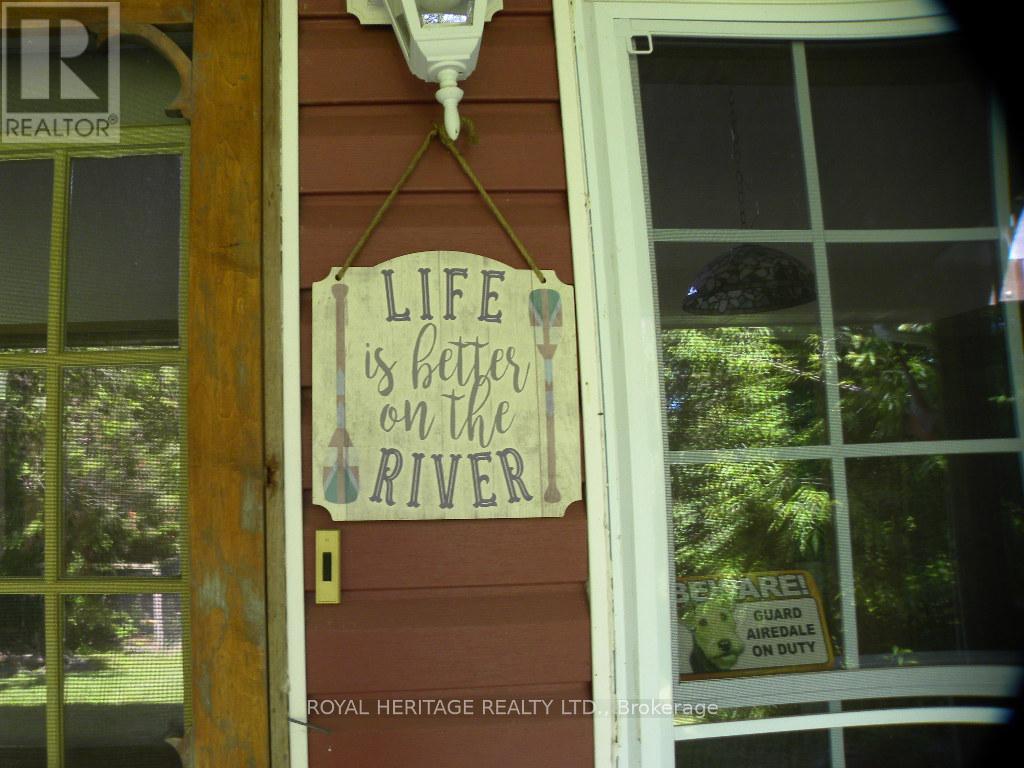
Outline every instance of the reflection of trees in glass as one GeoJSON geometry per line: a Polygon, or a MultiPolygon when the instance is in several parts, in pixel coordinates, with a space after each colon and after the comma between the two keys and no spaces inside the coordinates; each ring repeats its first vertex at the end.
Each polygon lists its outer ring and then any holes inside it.
{"type": "Polygon", "coordinates": [[[953,522],[947,507],[949,462],[946,456],[857,459],[848,463],[852,534],[855,550],[859,634],[862,654],[893,654],[898,658],[902,651],[939,650],[957,648],[955,604],[956,567],[953,522]]]}
{"type": "Polygon", "coordinates": [[[864,663],[897,662],[921,652],[947,652],[942,658],[952,660],[951,651],[1007,651],[1018,654],[1024,639],[1019,617],[1024,611],[1024,597],[1012,586],[1019,577],[1019,564],[1024,558],[1024,502],[1022,498],[1019,456],[1012,454],[965,454],[959,455],[858,459],[848,462],[853,549],[862,653],[875,657],[864,663]]]}
{"type": "Polygon", "coordinates": [[[181,483],[179,419],[179,377],[176,367],[154,368],[70,368],[65,370],[63,398],[63,458],[66,569],[69,573],[154,575],[156,566],[167,565],[160,573],[175,572],[181,524],[181,483]],[[152,567],[138,571],[139,565],[152,567]]]}
{"type": "Polygon", "coordinates": [[[0,576],[41,576],[43,560],[43,469],[45,397],[42,372],[31,370],[0,371],[0,576]]]}
{"type": "MultiPolygon", "coordinates": [[[[862,652],[898,662],[909,652],[1010,647],[1010,640],[998,639],[993,617],[1005,616],[1005,608],[991,603],[1009,563],[1020,561],[1021,482],[1014,457],[925,457],[861,459],[846,461],[862,652]]],[[[839,327],[836,334],[844,438],[848,441],[876,442],[961,436],[965,424],[998,437],[1013,428],[1001,334],[994,311],[986,310],[935,324],[898,324],[839,327]]],[[[819,336],[795,328],[739,328],[669,329],[661,337],[669,450],[821,445],[826,440],[819,336]]],[[[759,460],[676,465],[671,476],[677,574],[729,576],[756,570],[800,568],[812,571],[827,601],[833,627],[839,627],[828,461],[759,460]]]]}
{"type": "Polygon", "coordinates": [[[831,545],[831,503],[827,481],[828,466],[821,462],[793,462],[760,461],[748,463],[721,462],[672,468],[677,571],[679,575],[704,575],[735,576],[753,571],[786,568],[801,568],[824,562],[831,545]]]}
{"type": "Polygon", "coordinates": [[[867,328],[837,328],[837,352],[839,356],[842,396],[842,413],[845,437],[848,441],[867,442],[898,440],[907,437],[917,439],[937,439],[940,435],[938,386],[939,380],[933,337],[934,327],[929,324],[906,323],[890,327],[880,324],[867,328]]]}
{"type": "Polygon", "coordinates": [[[663,333],[662,344],[665,395],[667,406],[669,450],[757,447],[819,444],[825,440],[824,399],[818,336],[797,329],[756,327],[722,327],[718,328],[669,330],[663,333]]]}
{"type": "MultiPolygon", "coordinates": [[[[822,387],[816,337],[766,328],[671,329],[663,334],[663,357],[670,447],[694,448],[788,446],[822,442],[825,428],[821,412],[822,387]],[[780,341],[784,334],[797,341],[780,341]]],[[[766,568],[791,567],[793,563],[820,560],[828,541],[832,507],[826,482],[827,468],[819,462],[762,461],[745,463],[719,462],[674,467],[673,490],[677,564],[680,575],[731,574],[766,568]]]]}
{"type": "MultiPolygon", "coordinates": [[[[825,440],[818,338],[785,329],[735,327],[673,330],[663,333],[664,380],[670,449],[814,445],[825,440]]],[[[677,575],[733,576],[754,571],[793,568],[810,570],[837,616],[832,561],[832,509],[828,462],[762,460],[746,462],[723,461],[672,467],[672,494],[677,575]]]]}
{"type": "Polygon", "coordinates": [[[987,306],[927,323],[891,322],[837,328],[837,340],[844,434],[847,442],[869,442],[1010,437],[1014,435],[1013,402],[1006,359],[1005,322],[1002,306],[987,306]]]}

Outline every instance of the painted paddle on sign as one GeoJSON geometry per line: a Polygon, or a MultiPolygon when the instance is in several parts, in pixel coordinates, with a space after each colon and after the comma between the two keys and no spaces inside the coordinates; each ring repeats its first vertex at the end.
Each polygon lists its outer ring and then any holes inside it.
{"type": "Polygon", "coordinates": [[[535,344],[544,361],[547,458],[547,484],[544,495],[545,502],[557,502],[561,498],[557,483],[557,453],[555,449],[555,419],[554,368],[553,359],[561,336],[562,324],[561,298],[558,292],[552,289],[536,289],[530,292],[530,318],[534,331],[535,344]]]}
{"type": "Polygon", "coordinates": [[[334,504],[349,504],[358,497],[358,472],[353,445],[346,427],[346,358],[345,333],[347,285],[338,283],[331,287],[336,303],[335,322],[336,333],[335,354],[335,379],[336,413],[335,428],[328,445],[327,462],[323,467],[323,497],[334,504]]]}

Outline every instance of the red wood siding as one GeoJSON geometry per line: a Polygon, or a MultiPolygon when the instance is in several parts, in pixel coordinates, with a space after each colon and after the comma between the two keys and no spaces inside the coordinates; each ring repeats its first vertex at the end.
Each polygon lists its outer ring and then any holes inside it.
{"type": "MultiPolygon", "coordinates": [[[[577,502],[561,519],[333,524],[326,512],[310,504],[310,285],[343,260],[440,111],[432,87],[411,76],[389,28],[364,28],[344,12],[344,0],[300,1],[300,135],[303,433],[306,553],[308,693],[314,700],[362,698],[579,699],[589,696],[591,679],[585,509],[577,502]],[[341,605],[316,606],[313,601],[312,541],[315,529],[341,527],[341,605]]],[[[573,282],[550,0],[505,0],[506,10],[486,27],[479,68],[466,82],[462,113],[476,122],[481,138],[479,145],[463,147],[466,156],[542,267],[556,270],[563,281],[573,282]]],[[[393,766],[557,766],[563,768],[592,765],[592,723],[588,718],[552,712],[551,716],[395,717],[310,715],[331,733],[310,732],[311,768],[393,766]]],[[[453,162],[440,147],[433,147],[359,258],[364,266],[416,250],[465,250],[524,267],[514,249],[453,162]]]]}

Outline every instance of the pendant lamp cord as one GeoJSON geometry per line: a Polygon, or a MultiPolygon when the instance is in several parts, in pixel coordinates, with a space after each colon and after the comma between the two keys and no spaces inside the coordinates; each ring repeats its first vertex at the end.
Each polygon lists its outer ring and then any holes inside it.
{"type": "Polygon", "coordinates": [[[730,85],[729,92],[729,110],[732,156],[734,164],[737,187],[741,229],[747,227],[745,208],[745,182],[742,170],[742,156],[739,141],[734,89],[730,85]]]}
{"type": "MultiPolygon", "coordinates": [[[[482,198],[485,204],[514,245],[519,253],[541,283],[545,283],[546,279],[533,258],[482,184],[471,167],[454,142],[448,135],[442,125],[434,123],[399,179],[393,187],[348,255],[342,267],[336,274],[336,280],[342,280],[347,270],[351,267],[399,193],[408,181],[435,139],[436,139],[449,151],[482,198]]],[[[477,135],[475,126],[470,119],[463,117],[461,121],[471,143],[476,143],[477,135]]]]}

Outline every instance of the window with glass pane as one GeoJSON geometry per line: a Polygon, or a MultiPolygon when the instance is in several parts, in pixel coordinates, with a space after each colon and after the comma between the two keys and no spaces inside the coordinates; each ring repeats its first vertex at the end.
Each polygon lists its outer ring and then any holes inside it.
{"type": "Polygon", "coordinates": [[[15,349],[42,350],[46,344],[46,318],[49,258],[51,250],[51,229],[54,165],[50,158],[31,158],[0,161],[0,259],[3,266],[3,279],[0,283],[0,351],[15,349]]]}
{"type": "Polygon", "coordinates": [[[70,203],[67,238],[67,271],[66,340],[68,347],[113,346],[174,346],[178,343],[179,233],[181,225],[180,181],[182,156],[175,154],[72,158],[70,170],[70,203]]]}
{"type": "MultiPolygon", "coordinates": [[[[652,52],[633,61],[660,339],[664,440],[669,468],[670,549],[677,581],[674,677],[679,701],[723,701],[727,721],[817,712],[840,714],[881,697],[938,695],[1005,701],[1016,693],[1024,644],[1024,605],[1008,586],[1024,557],[1020,392],[1024,386],[1024,353],[1018,304],[1003,301],[1010,211],[1006,140],[998,109],[951,34],[910,40],[793,42],[655,37],[652,52]],[[781,666],[753,656],[773,649],[745,621],[737,586],[747,575],[804,573],[816,584],[822,630],[809,633],[835,651],[826,664],[781,666]],[[707,601],[697,605],[689,586],[697,577],[707,601]],[[879,668],[899,669],[898,677],[877,677],[879,668]]],[[[768,736],[704,740],[697,729],[676,749],[679,765],[876,765],[895,749],[919,755],[921,765],[967,766],[988,733],[982,728],[923,725],[898,729],[841,727],[768,736]]],[[[991,714],[981,708],[967,721],[986,722],[991,714]]],[[[914,713],[909,698],[889,705],[914,713]]],[[[783,636],[808,625],[793,620],[783,636]]]]}
{"type": "Polygon", "coordinates": [[[186,354],[184,315],[188,133],[185,125],[122,129],[122,143],[116,147],[56,146],[14,151],[0,144],[0,376],[0,676],[0,765],[56,768],[179,766],[181,761],[170,741],[182,737],[188,721],[188,599],[184,462],[186,354]]]}

